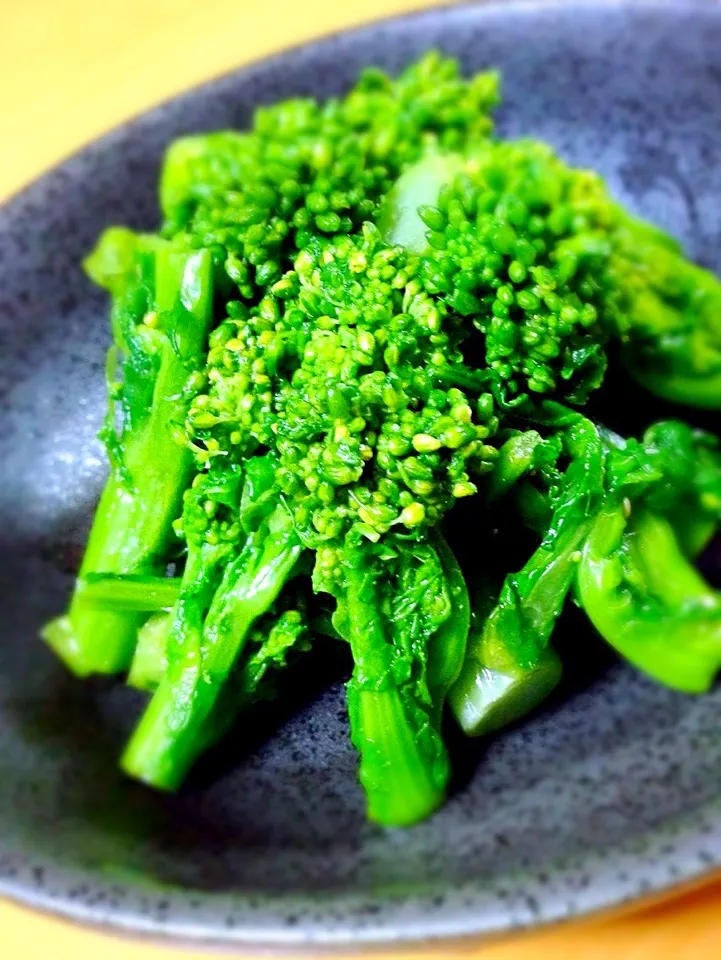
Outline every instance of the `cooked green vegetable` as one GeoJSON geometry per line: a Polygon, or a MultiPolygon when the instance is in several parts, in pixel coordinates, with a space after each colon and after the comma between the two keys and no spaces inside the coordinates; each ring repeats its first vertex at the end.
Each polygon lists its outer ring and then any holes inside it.
{"type": "Polygon", "coordinates": [[[137,689],[151,692],[156,689],[167,669],[168,663],[167,650],[169,634],[173,620],[172,611],[152,614],[138,631],[136,647],[132,663],[128,673],[127,684],[137,689]]]}
{"type": "Polygon", "coordinates": [[[662,422],[648,429],[641,444],[618,442],[609,455],[609,470],[615,487],[586,542],[578,571],[578,597],[592,622],[607,641],[636,666],[668,686],[693,694],[708,691],[721,665],[721,595],[712,589],[692,564],[692,557],[717,527],[721,516],[721,455],[713,438],[677,422],[662,422]]]}
{"type": "Polygon", "coordinates": [[[147,612],[172,609],[179,596],[181,584],[180,578],[176,578],[136,574],[91,574],[79,579],[76,586],[77,595],[95,606],[109,609],[147,612]]]}
{"type": "Polygon", "coordinates": [[[612,330],[622,343],[624,363],[641,384],[659,396],[678,403],[716,409],[721,408],[721,286],[714,275],[685,259],[679,245],[665,234],[619,211],[619,225],[613,236],[613,253],[609,267],[615,292],[609,303],[608,315],[612,330]]]}
{"type": "Polygon", "coordinates": [[[212,713],[222,687],[233,669],[255,621],[270,608],[292,573],[302,548],[285,507],[279,506],[248,538],[238,554],[227,567],[207,611],[202,631],[184,637],[181,645],[172,630],[167,653],[168,666],[148,708],[125,753],[122,766],[128,773],[156,787],[170,789],[177,788],[204,745],[201,733],[212,713]]]}
{"type": "Polygon", "coordinates": [[[498,77],[491,72],[465,80],[455,63],[431,52],[394,79],[370,68],[345,97],[322,103],[303,98],[259,109],[248,132],[226,131],[183,138],[169,147],[161,175],[162,226],[157,236],[110,228],[85,263],[89,276],[111,293],[110,405],[103,434],[112,466],[68,612],[45,627],[44,637],[75,673],[120,673],[151,697],[122,759],[125,772],[159,789],[177,789],[200,756],[261,700],[280,699],[318,632],[348,651],[347,704],[370,819],[384,826],[410,825],[432,813],[446,798],[452,764],[442,735],[447,703],[466,734],[485,734],[518,720],[538,706],[560,680],[562,666],[552,638],[570,592],[606,641],[631,663],[668,686],[695,693],[708,689],[721,665],[720,597],[693,566],[721,523],[721,453],[716,439],[676,419],[653,424],[639,440],[617,436],[597,419],[618,399],[602,387],[607,366],[619,356],[633,376],[660,396],[698,406],[721,407],[721,282],[685,259],[673,239],[622,210],[597,174],[569,167],[544,143],[494,139],[489,112],[498,100],[498,77]]]}
{"type": "MultiPolygon", "coordinates": [[[[547,516],[540,545],[519,572],[507,575],[496,600],[489,602],[489,586],[483,583],[476,620],[478,625],[469,642],[468,654],[461,676],[452,690],[451,702],[458,721],[467,734],[476,735],[499,729],[533,709],[555,686],[561,675],[561,662],[548,644],[554,626],[575,576],[579,553],[591,531],[594,517],[603,503],[604,485],[604,450],[600,432],[595,424],[580,415],[551,408],[549,422],[563,429],[563,446],[555,449],[568,458],[569,464],[563,474],[557,474],[545,495],[547,516]]],[[[528,468],[534,466],[533,459],[523,456],[528,468]]]]}
{"type": "Polygon", "coordinates": [[[606,367],[605,340],[599,321],[609,247],[590,232],[600,217],[587,199],[598,187],[593,176],[566,167],[545,144],[523,141],[515,143],[490,141],[464,157],[431,155],[403,174],[388,199],[385,218],[390,224],[388,242],[406,244],[421,255],[420,279],[429,294],[440,294],[446,310],[464,317],[464,354],[482,368],[505,406],[524,406],[532,395],[554,393],[580,403],[600,384],[606,367]],[[422,191],[425,201],[416,214],[415,230],[409,220],[408,209],[422,191]],[[435,199],[431,199],[433,175],[437,177],[435,199]]]}
{"type": "Polygon", "coordinates": [[[348,688],[348,703],[353,741],[361,756],[360,778],[368,797],[368,811],[370,818],[386,825],[408,825],[430,814],[444,799],[450,768],[440,729],[441,711],[447,685],[444,674],[456,675],[464,657],[467,625],[460,624],[461,643],[436,648],[436,636],[451,616],[451,596],[439,552],[432,544],[410,544],[389,538],[380,551],[369,542],[345,549],[343,586],[335,589],[340,602],[334,623],[339,633],[350,643],[355,666],[348,688]]]}
{"type": "MultiPolygon", "coordinates": [[[[110,356],[119,359],[123,379],[117,381],[111,364],[109,413],[103,435],[111,465],[111,474],[99,504],[80,571],[81,579],[95,573],[161,574],[173,522],[192,468],[192,459],[180,431],[187,405],[186,388],[190,374],[202,368],[213,309],[212,255],[209,250],[189,250],[153,237],[147,238],[116,229],[107,231],[87,263],[89,274],[112,293],[114,344],[110,356]],[[123,418],[119,432],[114,425],[116,408],[123,418]]],[[[129,667],[143,613],[97,605],[81,589],[76,592],[66,617],[45,627],[44,638],[77,674],[121,672],[129,667]]]]}
{"type": "Polygon", "coordinates": [[[218,460],[211,470],[198,476],[186,494],[182,522],[178,525],[187,540],[188,555],[177,601],[173,609],[165,645],[166,669],[143,719],[125,754],[124,765],[129,772],[152,785],[167,789],[178,784],[205,743],[203,732],[211,718],[221,689],[234,668],[255,621],[271,607],[286,580],[292,573],[302,548],[292,526],[288,512],[279,502],[263,499],[264,489],[256,484],[256,498],[264,507],[254,513],[254,528],[244,532],[239,514],[243,498],[240,493],[241,469],[225,460],[218,460]]]}
{"type": "Polygon", "coordinates": [[[585,547],[578,578],[580,601],[597,630],[630,662],[667,686],[689,693],[702,693],[709,689],[721,665],[721,596],[711,589],[684,556],[669,521],[644,511],[630,523],[621,507],[607,511],[599,518],[585,547]]]}

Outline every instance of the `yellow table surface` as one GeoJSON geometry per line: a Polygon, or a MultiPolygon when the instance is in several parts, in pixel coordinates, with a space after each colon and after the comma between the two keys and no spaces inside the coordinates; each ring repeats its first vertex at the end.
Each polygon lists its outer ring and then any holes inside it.
{"type": "MultiPolygon", "coordinates": [[[[195,0],[26,0],[0,0],[0,59],[3,83],[0,92],[0,201],[83,144],[126,119],[176,93],[237,66],[312,37],[400,11],[433,5],[433,0],[195,0]]],[[[430,955],[438,958],[471,957],[487,960],[706,960],[721,955],[721,880],[651,908],[484,945],[442,946],[430,955]]],[[[123,940],[101,932],[86,930],[0,900],[0,954],[4,960],[168,960],[172,957],[201,960],[213,954],[123,940]]],[[[418,951],[402,954],[407,960],[418,951]]]]}

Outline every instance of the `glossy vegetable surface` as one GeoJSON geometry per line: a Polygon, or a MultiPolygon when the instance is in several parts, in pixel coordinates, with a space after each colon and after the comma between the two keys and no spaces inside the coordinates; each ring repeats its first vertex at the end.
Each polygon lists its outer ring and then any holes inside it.
{"type": "Polygon", "coordinates": [[[569,167],[544,143],[495,139],[489,112],[498,100],[498,77],[491,72],[465,80],[455,63],[431,52],[395,79],[369,68],[346,97],[322,103],[300,98],[256,111],[251,130],[200,134],[170,144],[160,178],[161,229],[154,236],[111,227],[85,266],[111,296],[110,406],[104,434],[111,468],[68,612],[45,627],[44,638],[75,673],[121,674],[151,697],[122,759],[124,771],[158,789],[177,790],[201,754],[264,700],[283,699],[288,681],[303,685],[303,661],[322,632],[347,651],[347,708],[370,818],[385,826],[411,825],[434,812],[446,798],[453,763],[444,739],[446,705],[469,736],[495,732],[539,707],[561,678],[562,664],[552,639],[571,597],[604,640],[638,669],[689,694],[709,689],[721,664],[721,608],[718,595],[693,565],[721,518],[721,456],[716,438],[674,418],[653,424],[639,440],[618,435],[618,399],[603,385],[609,365],[620,366],[660,397],[696,406],[721,407],[721,283],[685,258],[673,239],[622,210],[597,174],[569,167]]]}

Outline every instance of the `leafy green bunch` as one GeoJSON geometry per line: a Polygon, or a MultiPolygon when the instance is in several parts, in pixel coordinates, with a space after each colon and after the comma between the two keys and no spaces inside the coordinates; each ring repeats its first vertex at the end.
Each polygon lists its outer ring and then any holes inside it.
{"type": "Polygon", "coordinates": [[[663,398],[706,407],[721,406],[721,282],[685,258],[674,240],[620,208],[597,173],[571,168],[544,143],[494,139],[489,112],[499,97],[495,73],[463,79],[456,63],[431,52],[394,79],[367,69],[346,96],[325,101],[296,99],[258,109],[247,132],[225,131],[184,138],[170,145],[160,179],[163,224],[157,235],[110,228],[86,262],[88,274],[110,292],[113,342],[108,362],[109,412],[102,431],[111,468],[67,613],[45,627],[44,638],[74,673],[121,674],[150,697],[121,762],[127,773],[158,789],[177,790],[202,754],[264,700],[282,700],[324,638],[348,651],[347,703],[370,818],[385,826],[412,824],[433,812],[446,797],[452,766],[442,731],[447,704],[467,735],[489,734],[523,718],[559,683],[563,664],[551,641],[569,598],[584,610],[596,632],[628,661],[663,684],[694,694],[708,689],[721,665],[721,603],[694,564],[721,521],[721,454],[716,438],[670,415],[635,440],[612,432],[602,421],[619,417],[604,375],[615,364],[663,398]]]}

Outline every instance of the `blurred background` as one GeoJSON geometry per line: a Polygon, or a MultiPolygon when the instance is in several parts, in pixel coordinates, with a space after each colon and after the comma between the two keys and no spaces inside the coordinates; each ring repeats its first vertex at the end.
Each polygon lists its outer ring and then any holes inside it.
{"type": "Polygon", "coordinates": [[[0,196],[6,196],[67,154],[122,121],[183,90],[270,53],[354,25],[409,10],[444,5],[440,0],[123,0],[109,4],[83,0],[27,0],[22,5],[0,0],[0,60],[4,82],[0,94],[0,196]]]}
{"type": "MultiPolygon", "coordinates": [[[[442,5],[442,0],[127,0],[108,4],[90,0],[26,0],[22,5],[0,0],[0,59],[3,83],[0,89],[0,199],[5,199],[74,150],[129,118],[183,90],[279,49],[380,17],[419,8],[442,5]]],[[[703,960],[721,955],[721,924],[718,920],[721,884],[685,893],[663,904],[617,917],[489,945],[443,946],[427,955],[439,957],[476,957],[482,960],[703,960]]],[[[136,943],[81,929],[0,901],[1,957],[5,960],[98,960],[168,960],[176,956],[198,960],[206,954],[136,943]]],[[[420,953],[395,954],[398,960],[420,953]]]]}

